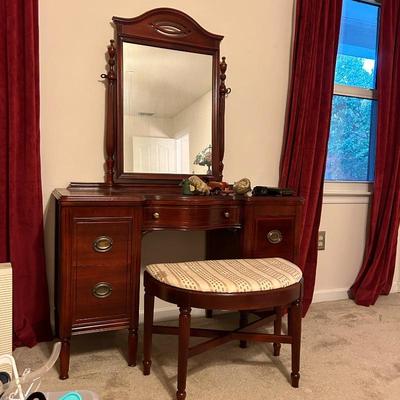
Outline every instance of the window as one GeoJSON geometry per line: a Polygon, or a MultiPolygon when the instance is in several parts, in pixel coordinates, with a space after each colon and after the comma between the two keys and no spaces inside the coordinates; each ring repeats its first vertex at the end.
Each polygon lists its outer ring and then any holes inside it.
{"type": "Polygon", "coordinates": [[[336,64],[334,92],[325,180],[330,181],[350,181],[369,182],[374,180],[375,145],[377,110],[376,77],[379,10],[378,1],[368,0],[343,0],[343,7],[338,51],[336,64]]]}

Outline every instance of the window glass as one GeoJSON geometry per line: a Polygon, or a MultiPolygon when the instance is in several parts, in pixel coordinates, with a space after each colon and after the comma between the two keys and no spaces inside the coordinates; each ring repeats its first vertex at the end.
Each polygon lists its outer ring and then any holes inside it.
{"type": "Polygon", "coordinates": [[[375,146],[374,142],[376,126],[376,101],[366,99],[343,96],[334,96],[331,123],[325,179],[330,180],[357,181],[369,181],[373,180],[374,172],[374,152],[375,146]]]}
{"type": "Polygon", "coordinates": [[[339,44],[336,67],[335,83],[339,84],[371,89],[375,88],[376,76],[377,44],[377,26],[379,7],[370,4],[352,0],[344,0],[343,5],[339,44]]]}

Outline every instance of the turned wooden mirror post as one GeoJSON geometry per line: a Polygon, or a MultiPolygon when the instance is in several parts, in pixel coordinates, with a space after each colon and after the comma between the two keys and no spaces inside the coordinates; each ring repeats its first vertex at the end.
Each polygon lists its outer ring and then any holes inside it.
{"type": "MultiPolygon", "coordinates": [[[[106,159],[105,183],[108,187],[117,184],[124,184],[161,192],[179,192],[178,182],[194,173],[207,180],[222,180],[224,147],[224,123],[225,97],[230,91],[225,84],[227,64],[224,56],[220,62],[220,43],[223,37],[207,31],[189,16],[180,11],[167,8],[158,8],[150,11],[136,18],[126,18],[112,17],[117,31],[116,42],[112,40],[108,48],[108,72],[101,76],[107,80],[106,159]],[[188,61],[186,75],[176,81],[176,86],[182,91],[182,85],[186,92],[195,91],[198,87],[199,93],[192,96],[198,97],[202,94],[200,80],[207,79],[203,75],[209,76],[210,97],[209,128],[209,139],[201,147],[197,146],[195,153],[200,153],[209,147],[211,154],[211,165],[199,172],[195,170],[192,153],[187,150],[188,157],[186,170],[177,170],[177,173],[172,173],[168,170],[159,172],[132,170],[126,167],[126,155],[132,144],[125,140],[126,111],[128,100],[136,105],[141,102],[139,115],[142,119],[153,114],[150,105],[152,92],[139,95],[138,84],[142,71],[138,71],[138,65],[143,64],[140,56],[132,57],[137,63],[131,72],[133,77],[132,81],[136,83],[136,93],[131,93],[132,99],[128,99],[127,92],[128,81],[125,69],[129,53],[133,53],[132,48],[139,54],[161,53],[168,56],[171,60],[181,58],[188,61]],[[201,62],[205,65],[204,75],[196,69],[201,62]],[[147,104],[141,99],[147,95],[150,99],[147,104]]],[[[181,92],[166,93],[166,103],[181,95],[181,92]]],[[[144,67],[144,71],[152,69],[158,62],[148,61],[149,66],[144,67]]],[[[160,102],[159,96],[154,96],[154,103],[160,102]]],[[[145,136],[140,132],[135,133],[140,137],[145,136]]],[[[157,75],[164,75],[162,68],[157,75]]],[[[146,78],[153,83],[154,79],[146,78]]]]}
{"type": "Polygon", "coordinates": [[[114,168],[115,140],[115,112],[114,114],[115,106],[116,81],[115,64],[115,56],[116,52],[114,44],[114,40],[110,40],[110,44],[108,47],[108,70],[107,74],[102,74],[101,77],[107,80],[107,104],[106,135],[105,151],[106,157],[105,164],[106,162],[105,182],[107,186],[113,186],[114,168]]]}

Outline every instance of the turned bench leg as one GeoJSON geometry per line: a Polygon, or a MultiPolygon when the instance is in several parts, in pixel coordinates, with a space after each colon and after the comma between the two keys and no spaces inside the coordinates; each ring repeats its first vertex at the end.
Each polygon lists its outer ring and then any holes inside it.
{"type": "MultiPolygon", "coordinates": [[[[244,311],[240,311],[240,317],[239,324],[240,328],[244,328],[247,324],[248,326],[248,312],[244,311]]],[[[240,340],[239,344],[240,348],[247,348],[247,341],[243,340],[240,340]]]]}
{"type": "MultiPolygon", "coordinates": [[[[283,311],[282,307],[275,307],[274,312],[275,312],[274,329],[274,335],[281,335],[282,327],[282,319],[283,311]]],[[[273,343],[273,354],[274,356],[278,356],[280,355],[281,343],[273,343]]]]}
{"type": "Polygon", "coordinates": [[[177,385],[176,400],[184,400],[186,396],[186,388],[187,368],[189,347],[191,314],[191,308],[188,306],[182,306],[178,309],[180,310],[179,321],[179,339],[178,362],[178,372],[177,385]]]}
{"type": "Polygon", "coordinates": [[[145,295],[144,314],[144,344],[143,367],[143,375],[150,375],[151,362],[152,334],[152,330],[154,314],[154,296],[149,294],[146,291],[145,295]]]}
{"type": "Polygon", "coordinates": [[[288,319],[289,329],[289,333],[292,337],[291,351],[292,359],[291,385],[296,388],[299,386],[300,372],[299,374],[300,362],[300,355],[301,333],[301,301],[297,300],[296,302],[292,304],[288,311],[289,311],[288,319]]]}

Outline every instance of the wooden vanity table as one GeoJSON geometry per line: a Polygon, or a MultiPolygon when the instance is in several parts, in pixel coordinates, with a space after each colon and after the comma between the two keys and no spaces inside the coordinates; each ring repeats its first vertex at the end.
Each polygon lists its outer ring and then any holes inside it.
{"type": "MultiPolygon", "coordinates": [[[[204,126],[209,126],[208,138],[195,149],[197,153],[208,145],[212,148],[211,173],[202,174],[195,170],[205,181],[222,179],[224,143],[224,119],[225,97],[229,91],[225,85],[226,62],[219,59],[219,44],[223,37],[206,31],[190,17],[177,10],[163,8],[152,10],[134,19],[113,18],[117,34],[117,43],[109,46],[109,68],[107,74],[103,76],[108,84],[107,96],[106,169],[105,183],[82,184],[74,183],[66,189],[56,189],[53,193],[57,206],[56,324],[58,336],[62,342],[60,379],[68,378],[70,339],[72,335],[127,328],[129,345],[128,362],[131,366],[136,364],[141,256],[141,240],[143,233],[159,230],[206,230],[206,255],[207,259],[269,257],[279,256],[296,262],[299,239],[299,225],[302,199],[295,197],[197,196],[182,196],[179,182],[193,173],[193,169],[205,167],[192,165],[193,157],[190,152],[195,142],[192,136],[185,139],[189,145],[177,159],[181,161],[183,153],[189,158],[180,165],[175,160],[163,164],[177,166],[175,172],[159,170],[160,165],[152,166],[157,172],[148,171],[146,162],[134,163],[155,148],[160,159],[165,159],[161,137],[146,136],[145,140],[134,138],[129,130],[129,121],[133,120],[136,131],[143,128],[142,119],[149,117],[149,104],[140,101],[134,93],[127,93],[130,71],[135,73],[136,90],[140,91],[140,65],[128,60],[129,53],[136,54],[133,60],[142,60],[139,54],[148,54],[152,62],[143,69],[149,71],[160,62],[153,62],[158,56],[147,52],[162,50],[186,56],[194,55],[195,59],[188,62],[189,72],[198,65],[208,66],[209,88],[202,97],[211,104],[209,120],[204,126]],[[145,149],[139,155],[135,153],[135,143],[145,143],[145,149]],[[133,95],[136,110],[125,100],[133,95]]],[[[182,114],[197,106],[198,93],[204,93],[205,87],[201,87],[182,114]]],[[[174,136],[169,132],[168,143],[183,145],[182,136],[174,136]]],[[[184,99],[185,93],[168,94],[165,103],[171,103],[173,98],[184,99]]],[[[193,136],[196,126],[187,126],[186,130],[193,136]]],[[[184,79],[184,71],[180,68],[176,75],[184,79]]],[[[177,127],[178,117],[169,116],[177,127]]],[[[158,88],[152,86],[155,94],[149,98],[158,96],[158,88]]],[[[149,80],[155,85],[157,73],[149,80]]],[[[161,119],[167,118],[164,114],[156,121],[159,127],[161,119]]],[[[171,57],[162,52],[161,59],[171,57]]],[[[161,111],[155,106],[155,113],[161,115],[161,111]]],[[[197,79],[196,74],[189,79],[197,79]]]]}

